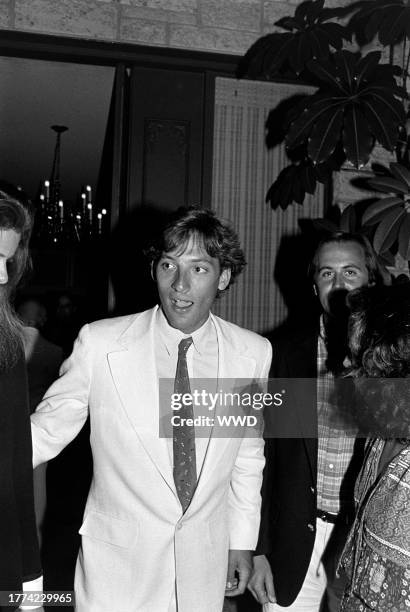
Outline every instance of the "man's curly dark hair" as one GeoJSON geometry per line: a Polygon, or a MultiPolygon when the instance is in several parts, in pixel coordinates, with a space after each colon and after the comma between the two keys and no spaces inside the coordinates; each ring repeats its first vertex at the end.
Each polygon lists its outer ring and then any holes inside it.
{"type": "Polygon", "coordinates": [[[231,273],[230,284],[232,284],[246,264],[245,258],[237,235],[229,225],[219,219],[212,210],[192,207],[185,208],[181,206],[171,217],[155,243],[146,252],[154,270],[163,253],[174,251],[184,251],[190,239],[192,239],[211,256],[218,259],[221,270],[230,269],[231,273]]]}
{"type": "Polygon", "coordinates": [[[349,327],[349,343],[356,388],[362,401],[358,401],[359,419],[361,424],[365,424],[371,435],[378,435],[385,438],[410,438],[410,283],[358,289],[350,293],[347,299],[351,313],[349,327]]]}

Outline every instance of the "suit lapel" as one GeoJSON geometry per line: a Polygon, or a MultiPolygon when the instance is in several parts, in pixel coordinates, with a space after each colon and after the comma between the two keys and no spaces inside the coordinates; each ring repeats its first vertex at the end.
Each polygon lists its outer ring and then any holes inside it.
{"type": "MultiPolygon", "coordinates": [[[[317,352],[318,332],[315,328],[298,338],[298,342],[293,342],[290,349],[287,357],[288,365],[288,376],[295,378],[307,378],[316,380],[317,376],[317,352]]],[[[303,441],[312,477],[312,481],[316,483],[317,477],[317,462],[318,442],[316,433],[316,437],[303,437],[303,441]]],[[[309,414],[298,415],[301,425],[301,432],[305,430],[303,423],[306,422],[309,424],[309,430],[311,430],[313,425],[317,433],[317,403],[309,402],[297,402],[299,408],[309,411],[309,414]]]]}
{"type": "MultiPolygon", "coordinates": [[[[218,344],[218,371],[216,392],[222,389],[224,391],[232,391],[232,385],[229,383],[239,379],[249,379],[250,373],[255,371],[255,360],[245,355],[246,347],[242,347],[238,346],[229,329],[223,324],[224,322],[211,314],[216,329],[218,344]]],[[[219,462],[222,455],[233,440],[230,438],[222,438],[217,435],[218,426],[214,426],[211,431],[203,464],[198,483],[197,489],[190,507],[194,508],[195,497],[205,485],[214,470],[218,468],[219,462]]],[[[212,417],[216,418],[220,412],[217,407],[212,417]]]]}
{"type": "Polygon", "coordinates": [[[157,308],[141,314],[119,339],[117,347],[108,354],[109,365],[113,380],[125,412],[129,421],[145,450],[171,490],[176,495],[167,439],[159,437],[159,393],[154,350],[154,324],[157,308]]]}

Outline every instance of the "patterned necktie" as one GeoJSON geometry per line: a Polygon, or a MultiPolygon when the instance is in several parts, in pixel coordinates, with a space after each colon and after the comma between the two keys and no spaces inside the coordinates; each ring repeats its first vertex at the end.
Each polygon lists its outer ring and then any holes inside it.
{"type": "MultiPolygon", "coordinates": [[[[184,513],[189,505],[196,487],[197,480],[196,465],[195,438],[195,430],[194,426],[186,425],[186,421],[181,425],[174,425],[173,432],[173,449],[174,465],[173,472],[177,493],[184,513]]],[[[191,393],[188,372],[186,354],[193,341],[191,336],[180,342],[178,348],[178,360],[174,386],[174,393],[182,394],[191,393]]],[[[193,409],[192,405],[187,406],[183,405],[179,412],[180,420],[185,419],[193,419],[193,409]]]]}

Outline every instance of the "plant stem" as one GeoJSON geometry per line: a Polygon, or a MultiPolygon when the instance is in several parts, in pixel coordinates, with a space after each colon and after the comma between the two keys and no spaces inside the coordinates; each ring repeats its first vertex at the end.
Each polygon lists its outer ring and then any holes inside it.
{"type": "MultiPolygon", "coordinates": [[[[410,49],[407,55],[407,59],[405,65],[405,71],[403,74],[403,87],[407,92],[407,83],[408,73],[410,61],[410,49]]],[[[405,34],[403,42],[403,50],[407,41],[407,37],[405,34]]],[[[404,56],[403,58],[403,69],[404,67],[404,56]]]]}

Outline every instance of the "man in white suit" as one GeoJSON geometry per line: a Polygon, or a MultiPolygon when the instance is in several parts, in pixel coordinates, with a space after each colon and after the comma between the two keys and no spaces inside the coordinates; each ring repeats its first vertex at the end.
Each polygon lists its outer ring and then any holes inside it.
{"type": "Polygon", "coordinates": [[[189,437],[189,450],[176,432],[171,440],[159,436],[159,378],[175,378],[175,385],[193,378],[266,380],[271,360],[271,345],[259,336],[213,316],[210,309],[218,293],[224,291],[242,269],[245,262],[236,234],[210,211],[198,209],[180,209],[162,234],[160,242],[151,250],[152,270],[158,286],[160,306],[138,314],[95,322],[82,328],[71,355],[62,366],[59,379],[51,386],[32,418],[33,452],[35,466],[54,457],[76,436],[89,414],[94,472],[81,529],[82,543],[77,563],[75,582],[76,612],[222,612],[224,594],[235,595],[244,592],[251,570],[251,552],[256,546],[259,524],[261,479],[264,462],[262,438],[245,435],[223,438],[210,434],[208,438],[189,437]],[[187,459],[191,473],[181,478],[182,459],[187,459]],[[183,344],[185,356],[179,354],[183,344]]]}

